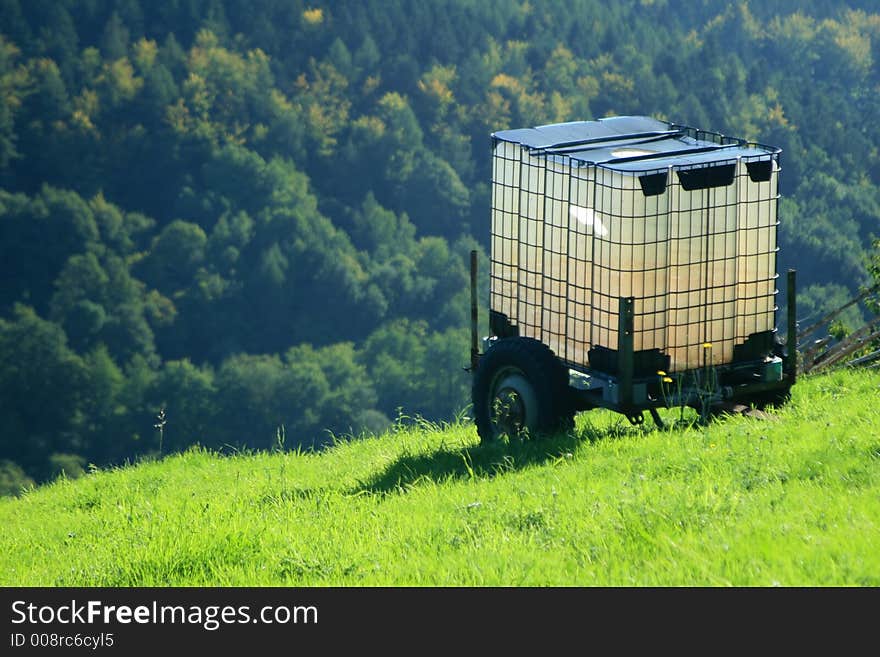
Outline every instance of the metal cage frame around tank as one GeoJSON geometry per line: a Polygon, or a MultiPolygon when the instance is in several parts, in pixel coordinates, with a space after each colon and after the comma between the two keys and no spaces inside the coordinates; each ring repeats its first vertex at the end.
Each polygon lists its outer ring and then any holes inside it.
{"type": "MultiPolygon", "coordinates": [[[[778,188],[762,190],[763,198],[749,199],[738,193],[743,176],[754,182],[778,174],[780,149],[671,123],[670,130],[556,144],[540,148],[521,147],[493,134],[493,162],[497,168],[499,142],[512,143],[508,153],[516,156],[517,180],[498,180],[497,170],[493,180],[492,283],[492,309],[522,331],[550,345],[561,359],[573,367],[598,366],[611,355],[602,352],[616,342],[617,320],[616,300],[621,296],[635,296],[641,305],[636,311],[636,334],[656,333],[653,343],[667,348],[665,333],[707,322],[710,318],[696,316],[714,305],[727,304],[726,313],[720,317],[730,325],[719,340],[732,361],[733,346],[741,347],[753,334],[770,331],[775,327],[777,262],[778,188]],[[668,225],[660,238],[629,242],[614,233],[627,220],[671,224],[677,217],[678,209],[652,207],[650,199],[663,197],[668,204],[683,190],[702,190],[706,222],[719,219],[709,209],[728,208],[724,230],[708,225],[696,235],[687,234],[685,239],[693,244],[730,233],[720,253],[705,251],[700,259],[670,263],[669,254],[681,240],[668,225]],[[651,166],[653,160],[671,157],[669,151],[614,159],[613,163],[591,161],[578,152],[588,145],[615,142],[628,150],[672,137],[689,136],[697,145],[671,153],[676,159],[708,152],[712,158],[699,164],[651,166]],[[607,239],[586,226],[576,234],[567,221],[573,209],[588,206],[592,217],[603,213],[609,226],[607,239]],[[745,254],[745,258],[763,259],[763,271],[744,282],[735,270],[744,257],[742,246],[762,241],[741,235],[763,232],[763,246],[745,254]],[[671,290],[679,297],[670,301],[666,279],[672,269],[685,267],[689,278],[699,269],[704,281],[688,280],[685,287],[671,290]],[[742,207],[757,202],[773,209],[759,226],[743,226],[742,207]],[[641,214],[627,216],[620,206],[637,182],[646,201],[641,214]],[[745,299],[739,292],[759,284],[762,303],[732,305],[745,299]],[[554,188],[547,172],[566,168],[568,189],[554,188]],[[619,290],[614,280],[625,276],[639,282],[640,294],[619,290]],[[710,277],[710,270],[722,265],[728,270],[727,277],[710,277]],[[594,197],[585,202],[574,187],[587,187],[594,197]],[[518,197],[499,209],[499,193],[518,197]],[[613,210],[602,209],[601,197],[614,204],[616,195],[619,206],[613,210]],[[579,344],[591,346],[589,359],[577,354],[579,344]],[[763,315],[763,331],[757,331],[756,315],[763,315]],[[638,267],[634,262],[654,261],[653,267],[638,267]],[[738,150],[731,158],[722,155],[733,146],[738,150]],[[625,176],[621,174],[621,164],[630,166],[625,176]],[[505,225],[498,230],[499,210],[505,225]],[[628,190],[620,186],[621,180],[632,185],[628,190]],[[547,223],[560,217],[567,223],[547,223]],[[580,174],[589,171],[589,182],[580,174]]],[[[710,339],[705,333],[668,347],[692,351],[710,339]]],[[[655,353],[656,370],[662,368],[663,358],[655,353]]],[[[773,336],[763,335],[766,345],[773,336]]]]}
{"type": "MultiPolygon", "coordinates": [[[[749,391],[774,388],[778,382],[743,380],[740,366],[780,353],[776,332],[778,189],[781,149],[680,124],[664,123],[662,130],[623,133],[532,146],[520,144],[500,132],[492,135],[493,175],[490,324],[494,336],[529,335],[551,346],[559,359],[574,371],[612,381],[617,393],[599,403],[618,409],[661,405],[650,390],[658,372],[684,372],[708,365],[705,358],[713,352],[700,348],[713,341],[725,357],[716,364],[728,388],[750,384],[749,391]],[[687,282],[686,289],[674,292],[689,297],[683,308],[668,303],[669,287],[653,285],[653,298],[630,293],[613,294],[614,284],[600,289],[602,278],[669,275],[669,257],[659,265],[658,251],[672,249],[671,230],[661,238],[626,242],[598,239],[594,229],[589,240],[590,254],[571,255],[570,225],[546,225],[547,217],[570,217],[572,206],[600,212],[599,195],[625,197],[637,184],[645,199],[664,197],[671,204],[674,193],[701,191],[705,198],[705,230],[687,240],[705,240],[706,247],[697,265],[704,280],[687,282]],[[764,259],[763,278],[742,282],[738,275],[743,257],[741,231],[766,232],[745,258],[764,259]],[[509,154],[519,157],[518,179],[497,181],[498,143],[513,144],[509,154]],[[741,216],[750,203],[772,207],[772,216],[757,226],[742,225],[741,216]],[[573,203],[578,171],[592,171],[590,204],[573,203]],[[513,229],[506,234],[497,230],[499,194],[517,194],[519,198],[505,209],[513,229]],[[515,247],[518,258],[529,249],[541,255],[522,270],[517,266],[515,286],[511,291],[511,254],[515,247]],[[773,197],[754,199],[740,193],[743,184],[769,182],[774,173],[778,175],[765,192],[773,197]],[[605,161],[589,157],[606,146],[634,153],[605,161]],[[693,351],[704,360],[684,357],[684,367],[674,367],[668,351],[693,351]],[[675,151],[649,152],[646,147],[672,138],[682,143],[675,151]],[[548,184],[548,170],[568,170],[568,189],[558,189],[558,179],[548,184]],[[757,291],[750,308],[737,296],[748,284],[757,291]],[[634,269],[633,263],[646,261],[647,248],[655,248],[654,267],[634,269]],[[711,238],[725,234],[725,252],[710,253],[711,238]],[[651,332],[664,334],[650,348],[635,348],[651,332]],[[718,219],[710,211],[725,207],[721,232],[708,222],[718,219]],[[720,341],[706,332],[707,321],[723,326],[720,341]],[[665,342],[670,330],[674,337],[687,327],[685,344],[665,342]],[[582,268],[590,268],[589,284],[570,294],[584,278],[582,268]],[[713,266],[729,273],[719,281],[711,276],[713,266]],[[722,307],[720,316],[707,314],[712,306],[722,307]],[[704,328],[701,335],[692,334],[693,325],[704,328]],[[619,185],[622,179],[630,183],[628,190],[619,185]],[[567,210],[546,210],[555,204],[567,210]],[[642,378],[642,393],[634,391],[642,378]]],[[[655,211],[625,218],[671,222],[675,213],[666,208],[665,214],[655,211]]],[[[793,383],[792,359],[783,354],[786,385],[793,383]]],[[[794,309],[794,273],[789,274],[789,316],[794,309]]],[[[673,266],[694,267],[692,261],[673,266]]]]}

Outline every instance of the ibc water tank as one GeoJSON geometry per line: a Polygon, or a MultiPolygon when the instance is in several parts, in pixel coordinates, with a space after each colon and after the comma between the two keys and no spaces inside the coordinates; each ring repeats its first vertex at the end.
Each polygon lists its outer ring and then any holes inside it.
{"type": "Polygon", "coordinates": [[[618,310],[620,297],[635,297],[634,349],[643,369],[663,366],[674,372],[734,361],[749,342],[767,344],[775,329],[775,315],[779,149],[646,117],[632,116],[494,132],[491,239],[491,308],[524,335],[541,340],[570,365],[602,369],[618,346],[618,310]]]}

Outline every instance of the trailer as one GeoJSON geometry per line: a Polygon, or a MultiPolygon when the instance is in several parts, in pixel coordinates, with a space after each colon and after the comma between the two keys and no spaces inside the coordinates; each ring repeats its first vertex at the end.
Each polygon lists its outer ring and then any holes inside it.
{"type": "Polygon", "coordinates": [[[575,412],[608,407],[640,425],[646,411],[662,426],[657,408],[691,406],[705,416],[707,409],[728,402],[761,407],[786,401],[796,378],[795,271],[787,272],[787,338],[780,340],[776,326],[778,284],[777,255],[779,148],[644,116],[624,116],[500,131],[492,134],[492,178],[489,335],[478,340],[475,253],[471,263],[471,359],[473,412],[479,435],[484,443],[506,435],[551,433],[572,426],[575,412]]]}

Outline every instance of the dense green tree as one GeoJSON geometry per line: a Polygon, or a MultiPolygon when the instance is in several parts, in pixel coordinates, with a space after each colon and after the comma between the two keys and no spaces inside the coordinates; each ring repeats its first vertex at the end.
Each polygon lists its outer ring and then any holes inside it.
{"type": "Polygon", "coordinates": [[[171,295],[184,290],[193,283],[195,274],[204,261],[207,236],[201,227],[192,223],[176,220],[165,227],[155,239],[147,256],[137,264],[141,279],[166,294],[171,295]]]}
{"type": "Polygon", "coordinates": [[[129,30],[123,22],[118,13],[114,12],[111,15],[104,28],[101,42],[102,52],[105,58],[111,61],[115,61],[123,58],[127,55],[130,38],[129,30]]]}
{"type": "Polygon", "coordinates": [[[15,130],[15,119],[21,107],[28,90],[29,77],[26,69],[18,63],[20,51],[14,44],[7,41],[4,36],[0,33],[0,172],[9,167],[13,160],[20,156],[16,146],[17,136],[15,130]]]}
{"type": "Polygon", "coordinates": [[[0,449],[5,456],[20,464],[30,474],[39,477],[47,476],[47,457],[56,452],[78,452],[83,446],[78,429],[78,412],[88,374],[83,360],[68,347],[65,333],[58,325],[40,318],[30,307],[16,305],[10,319],[0,319],[0,449]]]}
{"type": "MultiPolygon", "coordinates": [[[[196,444],[218,448],[223,446],[217,433],[216,420],[217,415],[218,391],[214,384],[213,370],[209,367],[197,367],[187,360],[167,361],[151,384],[146,394],[149,405],[157,412],[164,410],[165,420],[162,451],[167,453],[186,449],[189,445],[196,444]]],[[[158,442],[150,446],[158,452],[158,442]]]]}
{"type": "Polygon", "coordinates": [[[14,195],[0,190],[0,255],[4,264],[3,306],[7,307],[16,301],[26,302],[42,312],[46,310],[56,279],[70,256],[80,254],[93,247],[99,239],[99,232],[93,215],[87,203],[75,193],[44,187],[38,197],[29,198],[19,194],[14,195]]]}
{"type": "Polygon", "coordinates": [[[463,369],[467,362],[468,329],[450,329],[444,332],[429,333],[428,323],[399,320],[382,326],[365,341],[360,357],[376,386],[379,396],[379,409],[393,417],[400,411],[412,414],[417,412],[431,419],[447,418],[464,409],[468,401],[469,379],[463,369]]]}
{"type": "Polygon", "coordinates": [[[127,430],[128,413],[123,394],[126,382],[124,373],[114,360],[105,344],[99,344],[83,356],[83,363],[85,371],[85,381],[82,386],[82,395],[79,405],[81,416],[80,428],[84,436],[88,437],[88,444],[83,446],[82,451],[88,454],[92,461],[106,461],[122,459],[133,453],[135,447],[131,442],[131,431],[127,430]]]}
{"type": "Polygon", "coordinates": [[[135,354],[150,356],[154,354],[154,336],[150,325],[144,284],[131,276],[123,260],[115,255],[107,255],[101,260],[93,252],[71,256],[60,273],[56,282],[57,290],[51,300],[51,317],[69,331],[71,340],[79,350],[88,350],[101,343],[105,344],[114,356],[124,363],[135,354]]]}
{"type": "Polygon", "coordinates": [[[279,356],[257,356],[239,355],[226,360],[217,372],[216,383],[221,392],[219,417],[221,421],[217,427],[230,445],[265,449],[274,446],[279,428],[283,426],[289,435],[298,436],[315,427],[320,417],[320,408],[329,393],[329,387],[318,363],[312,360],[296,362],[296,367],[286,366],[279,356]]]}

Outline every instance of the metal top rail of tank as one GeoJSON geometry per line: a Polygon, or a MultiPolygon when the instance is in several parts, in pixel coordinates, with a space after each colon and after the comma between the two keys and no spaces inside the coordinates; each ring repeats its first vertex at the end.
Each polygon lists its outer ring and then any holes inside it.
{"type": "Polygon", "coordinates": [[[612,117],[597,120],[552,124],[537,127],[499,131],[492,134],[493,141],[504,141],[521,145],[529,149],[531,155],[563,155],[585,165],[603,166],[632,172],[665,168],[665,164],[641,168],[620,165],[666,158],[679,160],[678,165],[709,164],[716,161],[737,158],[764,158],[781,153],[780,148],[685,125],[663,121],[644,116],[612,117]],[[613,151],[629,146],[652,143],[659,145],[666,140],[684,143],[683,137],[694,141],[685,148],[661,149],[653,152],[628,156],[615,156],[613,151]],[[727,149],[739,149],[726,152],[722,158],[702,157],[699,162],[681,160],[697,154],[718,152],[727,149]]]}

